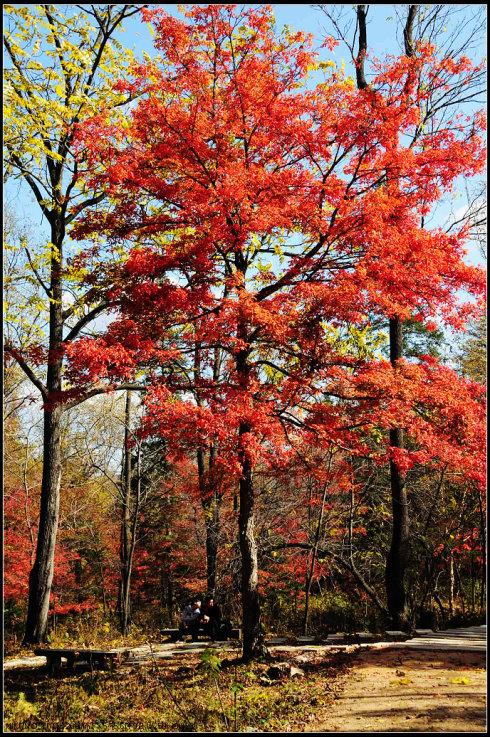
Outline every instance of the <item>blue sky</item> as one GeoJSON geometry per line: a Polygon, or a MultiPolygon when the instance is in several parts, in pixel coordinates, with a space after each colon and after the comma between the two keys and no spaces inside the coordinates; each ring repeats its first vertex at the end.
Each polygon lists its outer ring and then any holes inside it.
{"type": "MultiPolygon", "coordinates": [[[[400,46],[397,42],[395,30],[397,23],[396,10],[403,13],[404,6],[389,4],[371,4],[368,11],[367,24],[368,46],[372,54],[381,56],[386,53],[396,53],[400,46]]],[[[313,34],[319,45],[327,34],[334,35],[333,30],[323,12],[313,5],[305,3],[272,3],[278,29],[286,24],[297,30],[303,30],[313,34]]],[[[124,37],[125,43],[133,47],[136,52],[143,50],[150,52],[153,48],[151,35],[147,27],[135,16],[126,23],[124,37]]],[[[343,58],[348,62],[348,51],[340,46],[333,52],[324,51],[325,55],[338,61],[343,58]]],[[[484,31],[475,48],[475,58],[486,55],[486,40],[484,31]]],[[[162,4],[161,7],[171,14],[181,17],[177,4],[162,4]]],[[[457,18],[460,25],[468,13],[462,9],[469,6],[456,5],[452,7],[461,9],[457,18]]],[[[345,18],[354,17],[353,5],[344,5],[345,18]]],[[[328,4],[329,9],[341,8],[341,4],[328,4]]],[[[252,7],[256,4],[243,4],[243,7],[252,7]]],[[[452,29],[448,23],[447,33],[452,29]]]]}
{"type": "MultiPolygon", "coordinates": [[[[327,34],[336,35],[325,15],[317,8],[309,4],[295,3],[273,4],[278,30],[286,23],[294,29],[307,31],[314,35],[315,45],[319,46],[327,34]]],[[[394,5],[384,4],[377,4],[369,6],[368,19],[368,45],[371,56],[383,56],[387,54],[397,53],[400,47],[396,37],[396,10],[394,5]]],[[[6,184],[5,197],[7,202],[17,214],[19,221],[27,220],[35,227],[37,238],[47,237],[48,232],[38,207],[24,183],[19,180],[11,180],[6,184]]],[[[153,50],[152,36],[148,27],[137,15],[126,21],[124,32],[118,35],[123,44],[133,49],[137,57],[141,57],[143,50],[151,54],[153,50]]],[[[349,52],[342,43],[332,52],[322,48],[321,53],[322,58],[335,60],[339,64],[345,60],[347,70],[353,74],[349,52]]],[[[461,212],[464,205],[464,199],[459,193],[453,198],[448,198],[444,207],[440,209],[440,217],[445,218],[452,210],[461,212]]],[[[486,54],[484,33],[476,45],[474,56],[479,59],[486,54]]],[[[170,13],[180,16],[177,4],[163,4],[162,7],[170,13]]],[[[481,260],[478,249],[472,247],[468,256],[472,262],[481,260]]],[[[344,4],[346,18],[350,15],[354,16],[353,6],[344,4]]],[[[460,24],[465,15],[465,11],[461,11],[457,17],[460,24]]],[[[330,4],[328,8],[340,8],[339,4],[330,4]]],[[[398,11],[402,11],[402,6],[398,5],[398,11]]],[[[469,6],[454,6],[461,8],[469,6]]]]}
{"type": "MultiPolygon", "coordinates": [[[[332,35],[332,29],[326,30],[329,24],[327,18],[321,11],[310,4],[292,3],[272,4],[278,31],[285,25],[289,25],[291,29],[305,31],[314,35],[315,45],[320,46],[326,35],[332,35]]],[[[382,55],[386,53],[395,53],[397,49],[395,34],[395,17],[393,6],[382,4],[371,6],[368,15],[368,41],[374,55],[382,55]]],[[[152,52],[153,47],[151,34],[146,24],[142,24],[138,18],[134,17],[126,24],[124,33],[121,37],[126,45],[130,46],[137,54],[143,51],[152,52]]],[[[349,60],[349,51],[344,47],[339,46],[332,53],[325,49],[320,51],[323,58],[333,59],[340,63],[343,59],[348,66],[349,60]]],[[[161,6],[168,12],[178,17],[182,17],[177,4],[162,4],[161,6]]],[[[346,5],[346,14],[353,13],[352,6],[346,5]]],[[[255,4],[244,4],[244,7],[251,7],[255,4]]]]}

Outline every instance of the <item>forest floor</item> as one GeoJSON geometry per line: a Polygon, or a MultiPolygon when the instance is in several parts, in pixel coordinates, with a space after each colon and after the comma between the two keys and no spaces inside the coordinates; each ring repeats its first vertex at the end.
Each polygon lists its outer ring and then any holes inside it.
{"type": "Polygon", "coordinates": [[[4,673],[6,731],[29,732],[69,731],[76,732],[338,732],[394,732],[398,731],[461,732],[485,732],[485,651],[460,648],[437,649],[428,641],[425,650],[401,644],[341,648],[272,646],[269,662],[246,664],[239,662],[239,648],[213,649],[203,642],[199,647],[182,645],[164,657],[164,644],[160,657],[153,657],[146,648],[138,648],[140,654],[114,671],[88,671],[81,666],[75,668],[73,673],[63,670],[51,677],[40,667],[18,667],[4,673]],[[271,675],[270,667],[285,662],[294,669],[286,675],[271,675]]]}

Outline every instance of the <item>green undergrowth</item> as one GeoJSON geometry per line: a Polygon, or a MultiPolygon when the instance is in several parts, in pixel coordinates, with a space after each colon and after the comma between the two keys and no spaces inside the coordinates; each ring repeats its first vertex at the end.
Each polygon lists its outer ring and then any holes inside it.
{"type": "MultiPolygon", "coordinates": [[[[309,622],[308,633],[323,637],[333,632],[382,631],[387,624],[372,607],[367,608],[365,602],[354,596],[349,596],[341,592],[328,592],[312,597],[310,601],[309,622]]],[[[294,598],[280,592],[268,597],[263,606],[263,617],[267,630],[273,629],[280,635],[300,634],[302,630],[303,614],[303,603],[299,604],[294,598]]]]}
{"type": "Polygon", "coordinates": [[[113,672],[103,671],[64,673],[49,677],[42,669],[10,671],[5,674],[4,727],[9,732],[226,732],[257,731],[261,732],[302,731],[333,701],[337,679],[348,666],[353,654],[339,653],[301,664],[295,663],[290,653],[274,660],[287,660],[303,669],[304,675],[272,680],[266,675],[272,661],[244,664],[232,653],[208,649],[200,655],[191,653],[167,660],[154,660],[145,665],[120,668],[113,672]]]}

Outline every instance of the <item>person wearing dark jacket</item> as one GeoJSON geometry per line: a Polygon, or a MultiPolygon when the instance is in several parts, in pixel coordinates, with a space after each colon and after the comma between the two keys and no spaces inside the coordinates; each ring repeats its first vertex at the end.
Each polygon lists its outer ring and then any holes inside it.
{"type": "Polygon", "coordinates": [[[206,598],[201,609],[201,613],[199,619],[201,627],[208,636],[210,636],[211,640],[217,640],[219,635],[221,622],[221,615],[219,607],[215,604],[213,596],[206,598]]]}

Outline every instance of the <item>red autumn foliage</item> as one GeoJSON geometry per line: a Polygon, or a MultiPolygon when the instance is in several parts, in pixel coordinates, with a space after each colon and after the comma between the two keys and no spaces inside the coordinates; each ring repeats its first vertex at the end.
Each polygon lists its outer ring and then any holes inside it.
{"type": "MultiPolygon", "coordinates": [[[[24,602],[27,598],[29,576],[34,560],[37,525],[35,513],[36,505],[36,500],[26,495],[24,489],[17,489],[6,494],[4,502],[4,597],[6,601],[24,602]]],[[[55,574],[53,586],[53,601],[56,597],[56,591],[63,588],[68,588],[73,591],[76,587],[73,565],[78,556],[61,543],[57,547],[55,562],[55,574]]]]}
{"type": "MultiPolygon", "coordinates": [[[[230,6],[188,6],[181,21],[158,9],[144,10],[156,31],[156,46],[165,61],[135,66],[133,79],[118,82],[118,88],[141,95],[124,129],[108,125],[103,111],[79,130],[77,146],[88,162],[90,182],[111,194],[113,207],[89,214],[75,232],[80,238],[96,230],[113,239],[137,239],[116,285],[124,318],[112,325],[105,338],[71,346],[72,376],[127,377],[144,364],[153,385],[147,395],[146,431],[164,436],[178,454],[213,443],[219,447],[219,462],[238,479],[244,462],[270,464],[289,452],[285,432],[313,434],[327,444],[334,442],[359,454],[373,451],[365,439],[371,428],[405,427],[415,447],[391,456],[405,470],[416,462],[451,463],[481,481],[481,451],[477,442],[483,414],[482,391],[446,368],[422,358],[418,365],[403,363],[394,369],[385,361],[366,361],[339,351],[327,338],[325,324],[366,326],[367,314],[416,318],[431,325],[434,315],[459,328],[476,310],[484,292],[484,273],[463,261],[467,230],[446,234],[441,228],[422,228],[420,219],[452,186],[457,176],[479,173],[485,165],[481,114],[435,131],[424,129],[419,112],[425,92],[417,81],[421,72],[435,84],[443,70],[463,79],[473,67],[466,57],[440,63],[431,44],[419,44],[416,55],[380,62],[370,88],[359,91],[338,72],[311,90],[306,85],[309,69],[318,60],[307,34],[275,36],[268,7],[240,10],[230,6]],[[185,373],[175,368],[197,344],[206,362],[217,345],[226,356],[223,379],[217,384],[205,370],[198,390],[205,401],[198,406],[183,394],[193,388],[185,373]],[[478,300],[461,306],[457,293],[464,288],[478,300]],[[163,377],[154,375],[154,365],[163,366],[163,377]]],[[[386,446],[379,457],[385,462],[389,450],[386,446]]]]}

